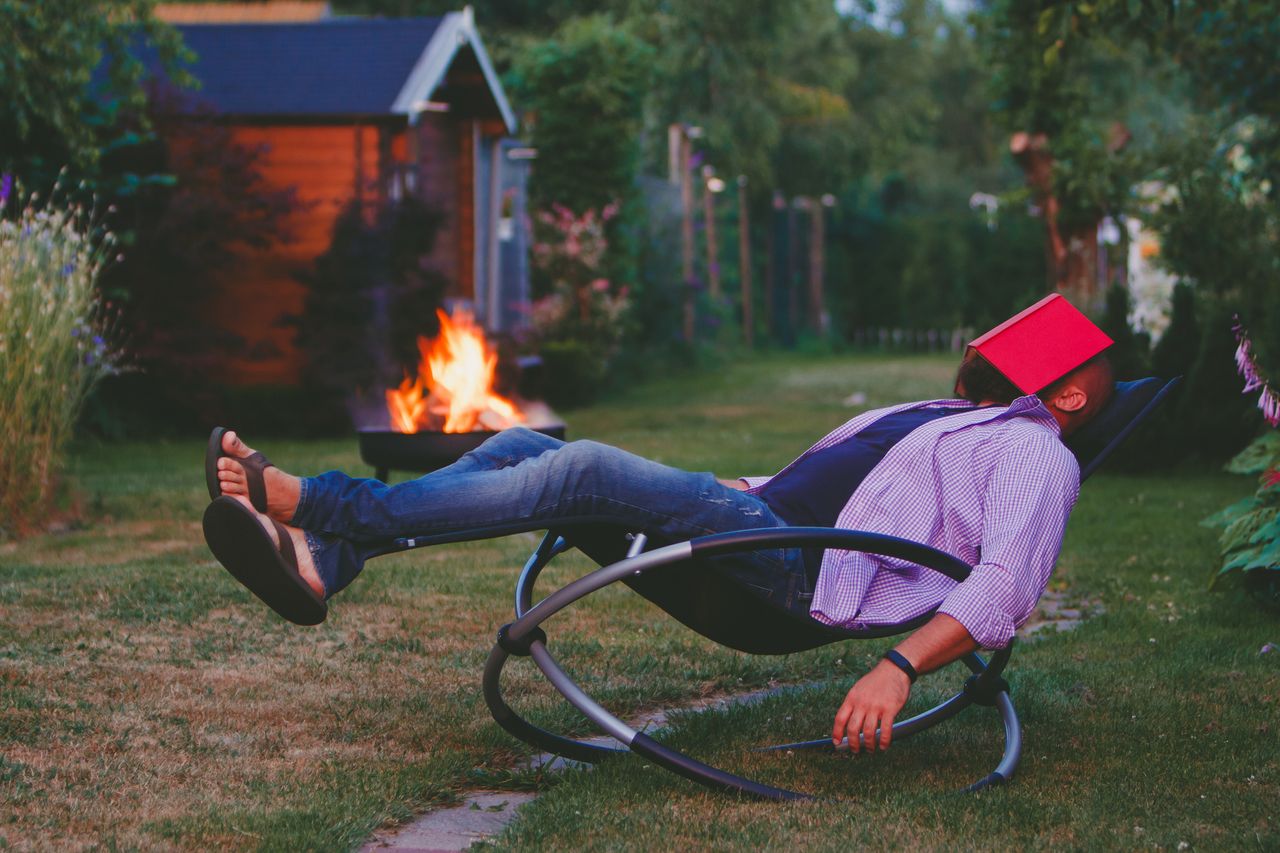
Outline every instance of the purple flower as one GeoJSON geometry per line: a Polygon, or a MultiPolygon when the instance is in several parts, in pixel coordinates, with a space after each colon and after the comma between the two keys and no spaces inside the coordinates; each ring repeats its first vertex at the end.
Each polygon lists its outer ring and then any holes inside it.
{"type": "Polygon", "coordinates": [[[0,176],[0,209],[3,209],[11,195],[13,186],[13,176],[7,172],[0,176]]]}
{"type": "Polygon", "coordinates": [[[1273,427],[1280,426],[1280,395],[1271,389],[1269,382],[1263,378],[1258,368],[1247,331],[1236,316],[1233,329],[1238,341],[1235,359],[1238,371],[1245,381],[1242,393],[1247,394],[1261,389],[1257,405],[1266,421],[1273,427]]]}
{"type": "Polygon", "coordinates": [[[1258,406],[1265,420],[1273,427],[1280,425],[1280,397],[1268,386],[1264,386],[1263,392],[1260,397],[1258,406]]]}
{"type": "Polygon", "coordinates": [[[62,274],[64,277],[68,277],[74,272],[76,268],[74,263],[67,263],[62,269],[62,274]]]}
{"type": "Polygon", "coordinates": [[[96,347],[104,347],[105,343],[104,339],[100,336],[94,334],[92,341],[96,347]]]}

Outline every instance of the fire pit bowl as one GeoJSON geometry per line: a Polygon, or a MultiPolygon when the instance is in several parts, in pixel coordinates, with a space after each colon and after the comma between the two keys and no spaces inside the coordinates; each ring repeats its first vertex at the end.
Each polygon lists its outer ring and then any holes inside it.
{"type": "MultiPolygon", "coordinates": [[[[427,473],[449,465],[497,433],[493,431],[474,431],[459,433],[446,433],[434,431],[422,431],[415,433],[404,433],[388,430],[359,430],[358,442],[361,459],[367,464],[375,468],[375,477],[385,482],[390,470],[397,470],[427,473]]],[[[566,432],[564,424],[529,427],[553,438],[564,439],[566,432]]]]}

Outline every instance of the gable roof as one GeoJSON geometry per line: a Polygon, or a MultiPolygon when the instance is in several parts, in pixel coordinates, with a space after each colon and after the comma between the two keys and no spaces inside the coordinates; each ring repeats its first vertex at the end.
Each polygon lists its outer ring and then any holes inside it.
{"type": "Polygon", "coordinates": [[[494,109],[512,133],[516,120],[467,10],[437,18],[377,19],[339,18],[303,23],[235,24],[205,24],[177,26],[186,44],[197,57],[188,69],[202,84],[196,96],[220,113],[237,116],[358,116],[391,115],[414,116],[440,87],[460,49],[469,48],[482,72],[494,109]]]}

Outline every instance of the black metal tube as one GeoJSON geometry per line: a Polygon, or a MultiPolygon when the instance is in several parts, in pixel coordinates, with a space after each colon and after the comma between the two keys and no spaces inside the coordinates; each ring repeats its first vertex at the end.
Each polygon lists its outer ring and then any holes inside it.
{"type": "Polygon", "coordinates": [[[631,742],[631,750],[684,777],[714,789],[743,794],[767,800],[780,801],[810,800],[813,796],[771,786],[729,773],[698,761],[665,746],[642,733],[638,733],[631,742]]]}
{"type": "Polygon", "coordinates": [[[494,720],[506,731],[522,741],[560,756],[587,763],[595,763],[612,755],[626,752],[626,750],[600,746],[569,739],[535,726],[517,714],[505,701],[501,694],[500,683],[501,672],[509,655],[496,644],[487,659],[482,680],[483,696],[494,720]]]}

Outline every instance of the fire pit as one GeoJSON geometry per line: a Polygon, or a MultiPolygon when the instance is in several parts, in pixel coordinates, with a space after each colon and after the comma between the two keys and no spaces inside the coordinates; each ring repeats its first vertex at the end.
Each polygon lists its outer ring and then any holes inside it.
{"type": "Polygon", "coordinates": [[[451,316],[439,310],[440,333],[434,340],[418,337],[420,360],[417,375],[407,375],[399,387],[386,390],[386,422],[390,428],[362,428],[357,432],[361,460],[375,468],[377,478],[385,481],[391,469],[426,473],[449,465],[503,429],[523,425],[555,438],[565,438],[565,428],[543,404],[517,400],[496,394],[493,389],[498,358],[470,313],[462,309],[451,316]]]}
{"type": "MultiPolygon", "coordinates": [[[[447,466],[497,433],[493,431],[474,431],[462,433],[429,432],[403,433],[387,430],[361,430],[358,434],[360,456],[365,463],[375,468],[375,478],[385,481],[391,470],[411,471],[425,473],[447,466]]],[[[566,432],[563,424],[530,428],[554,438],[564,439],[566,432]]]]}

